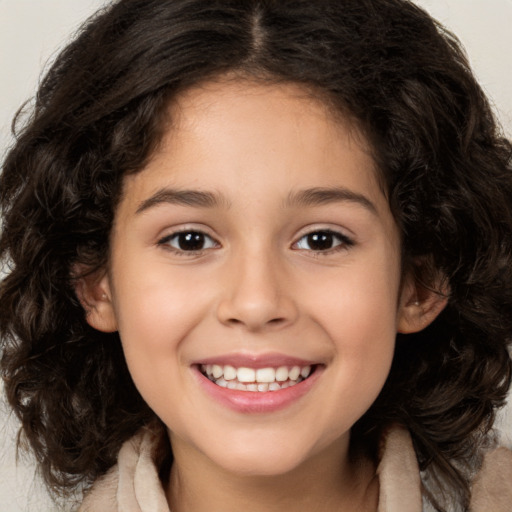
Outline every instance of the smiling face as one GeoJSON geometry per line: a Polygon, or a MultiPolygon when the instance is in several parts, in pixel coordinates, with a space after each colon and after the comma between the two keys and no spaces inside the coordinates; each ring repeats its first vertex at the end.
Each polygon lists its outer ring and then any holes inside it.
{"type": "Polygon", "coordinates": [[[142,396],[168,427],[177,461],[182,453],[235,473],[258,475],[284,474],[315,458],[338,460],[346,456],[350,428],[372,404],[386,380],[392,359],[396,332],[411,299],[411,287],[401,287],[400,236],[377,178],[374,164],[356,130],[331,117],[325,108],[297,86],[219,81],[183,93],[171,110],[172,125],[146,169],[126,178],[111,238],[111,260],[108,275],[99,283],[106,294],[88,320],[102,330],[118,329],[131,375],[142,396]]]}

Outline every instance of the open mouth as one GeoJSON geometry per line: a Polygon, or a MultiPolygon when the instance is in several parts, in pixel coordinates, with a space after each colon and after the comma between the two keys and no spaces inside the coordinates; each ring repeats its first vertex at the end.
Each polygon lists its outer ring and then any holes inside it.
{"type": "Polygon", "coordinates": [[[294,386],[307,379],[314,373],[317,365],[299,366],[291,366],[269,367],[255,369],[246,367],[235,367],[230,365],[204,364],[199,367],[202,374],[212,382],[218,386],[234,390],[254,392],[258,392],[277,391],[294,386]]]}

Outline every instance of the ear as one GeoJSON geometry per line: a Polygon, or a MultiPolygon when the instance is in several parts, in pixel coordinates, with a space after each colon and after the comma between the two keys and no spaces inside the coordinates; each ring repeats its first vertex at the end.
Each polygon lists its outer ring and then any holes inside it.
{"type": "Polygon", "coordinates": [[[449,292],[449,288],[445,279],[441,276],[437,277],[430,288],[419,282],[412,272],[407,274],[402,287],[397,323],[397,332],[405,334],[414,333],[422,330],[435,320],[447,304],[449,292]]]}
{"type": "Polygon", "coordinates": [[[113,332],[117,331],[117,322],[112,300],[111,287],[108,275],[106,271],[88,273],[75,269],[74,275],[79,276],[75,278],[75,293],[86,313],[86,321],[92,327],[103,332],[113,332]]]}

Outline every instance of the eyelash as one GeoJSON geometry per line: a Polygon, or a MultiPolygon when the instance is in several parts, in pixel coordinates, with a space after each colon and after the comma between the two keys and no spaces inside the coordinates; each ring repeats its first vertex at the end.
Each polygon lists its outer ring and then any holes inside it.
{"type": "Polygon", "coordinates": [[[180,256],[189,256],[200,255],[206,250],[221,246],[212,237],[203,231],[191,229],[186,229],[169,234],[158,241],[158,246],[163,246],[167,249],[180,256]],[[179,242],[179,237],[183,235],[194,235],[197,239],[197,235],[201,236],[203,241],[207,240],[211,241],[212,245],[211,247],[204,247],[197,249],[187,250],[172,246],[171,241],[175,240],[179,242]]]}
{"type": "MultiPolygon", "coordinates": [[[[295,242],[292,246],[297,246],[297,250],[305,250],[316,255],[326,256],[339,251],[347,249],[354,245],[354,241],[350,238],[340,232],[329,229],[319,229],[306,233],[295,242]],[[332,247],[323,250],[321,249],[305,249],[298,246],[301,241],[319,235],[320,235],[325,239],[326,237],[332,240],[337,240],[338,243],[332,247]]],[[[311,240],[307,243],[311,243],[311,240]]]]}
{"type": "MultiPolygon", "coordinates": [[[[163,246],[167,249],[180,256],[195,256],[200,255],[207,250],[220,247],[220,244],[208,234],[201,230],[185,229],[167,235],[158,241],[158,246],[163,246]],[[195,241],[201,244],[202,248],[188,250],[178,247],[174,247],[171,243],[174,239],[179,245],[180,241],[179,237],[184,235],[194,242],[191,236],[195,238],[195,241]],[[204,247],[204,243],[208,240],[210,245],[209,247],[204,247]]],[[[346,250],[354,245],[354,241],[342,233],[329,229],[317,229],[301,236],[297,241],[292,244],[292,249],[310,252],[316,255],[328,255],[342,250],[346,250]],[[333,247],[329,247],[325,249],[308,249],[299,246],[302,240],[306,240],[310,237],[320,236],[324,239],[315,240],[320,243],[331,240],[331,244],[337,242],[333,247]]],[[[310,238],[307,243],[311,244],[314,240],[310,238]]]]}

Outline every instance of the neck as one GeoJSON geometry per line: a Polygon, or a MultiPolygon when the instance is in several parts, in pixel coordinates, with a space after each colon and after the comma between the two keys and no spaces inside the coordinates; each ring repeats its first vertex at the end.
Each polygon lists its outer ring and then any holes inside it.
{"type": "Polygon", "coordinates": [[[183,450],[173,445],[174,461],[167,490],[167,496],[172,512],[256,512],[281,512],[285,510],[294,510],[294,512],[337,512],[346,511],[373,512],[377,511],[378,487],[374,464],[366,459],[354,461],[349,460],[347,450],[332,446],[311,458],[295,469],[283,475],[261,476],[234,474],[219,467],[199,453],[191,454],[189,450],[183,450]]]}

